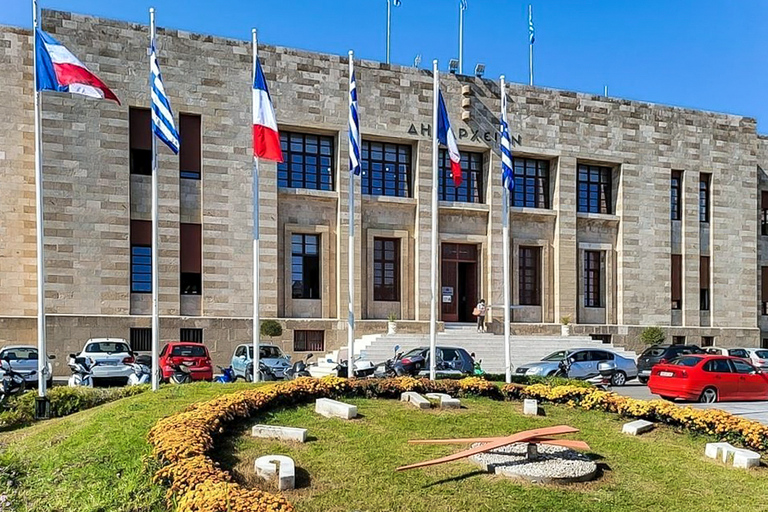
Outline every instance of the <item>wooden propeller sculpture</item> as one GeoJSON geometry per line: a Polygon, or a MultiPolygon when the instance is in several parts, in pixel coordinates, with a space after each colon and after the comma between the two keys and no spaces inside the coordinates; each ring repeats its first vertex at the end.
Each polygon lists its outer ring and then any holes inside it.
{"type": "Polygon", "coordinates": [[[588,444],[582,441],[551,438],[551,436],[578,432],[578,429],[564,425],[524,431],[513,435],[500,437],[428,440],[410,440],[409,444],[456,444],[483,443],[483,445],[456,453],[445,457],[414,464],[398,467],[397,471],[412,469],[445,463],[457,460],[493,450],[500,447],[515,443],[523,443],[557,445],[580,450],[590,450],[588,444]]]}

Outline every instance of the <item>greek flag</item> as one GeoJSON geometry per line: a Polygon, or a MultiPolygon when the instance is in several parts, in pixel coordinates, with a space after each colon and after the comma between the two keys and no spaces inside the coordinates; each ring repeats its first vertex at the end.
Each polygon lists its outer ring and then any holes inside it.
{"type": "Polygon", "coordinates": [[[155,134],[177,155],[180,149],[179,134],[174,122],[173,116],[169,100],[166,95],[159,67],[157,62],[156,49],[153,40],[150,50],[150,62],[151,70],[150,75],[151,109],[152,127],[155,134]]]}
{"type": "Polygon", "coordinates": [[[399,7],[401,4],[401,0],[393,0],[393,3],[395,7],[399,7]]]}
{"type": "Polygon", "coordinates": [[[355,75],[353,70],[350,75],[349,90],[349,162],[350,172],[355,175],[359,175],[361,170],[360,161],[360,134],[358,112],[358,106],[355,75]]]}
{"type": "Polygon", "coordinates": [[[468,0],[460,0],[460,4],[461,10],[466,10],[468,6],[467,1],[468,0]]]}
{"type": "Polygon", "coordinates": [[[529,44],[534,44],[535,38],[535,34],[534,25],[532,17],[532,11],[529,5],[529,44]]]}
{"type": "Polygon", "coordinates": [[[507,106],[506,93],[503,89],[501,92],[501,116],[500,120],[501,142],[502,185],[511,192],[514,187],[514,174],[512,161],[511,142],[507,117],[507,106]]]}

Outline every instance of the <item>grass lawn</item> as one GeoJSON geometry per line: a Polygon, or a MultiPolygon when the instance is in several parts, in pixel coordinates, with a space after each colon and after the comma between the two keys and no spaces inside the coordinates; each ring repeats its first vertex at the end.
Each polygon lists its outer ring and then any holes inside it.
{"type": "Polygon", "coordinates": [[[464,410],[420,412],[401,402],[382,400],[352,400],[363,417],[353,421],[319,418],[309,406],[263,414],[241,426],[241,431],[221,441],[217,458],[245,485],[270,490],[255,478],[253,461],[264,454],[286,454],[297,462],[297,489],[284,494],[301,512],[398,511],[419,512],[488,511],[639,511],[693,511],[768,510],[768,469],[738,470],[704,458],[705,438],[681,434],[663,427],[637,438],[621,434],[621,421],[610,415],[546,405],[547,417],[534,418],[521,416],[522,404],[496,402],[485,399],[464,399],[464,410]],[[582,430],[572,437],[588,442],[605,471],[597,481],[563,487],[522,483],[482,473],[475,464],[465,461],[396,473],[394,467],[446,455],[459,450],[461,446],[408,446],[407,439],[506,435],[528,429],[567,423],[582,430]],[[253,439],[245,427],[257,422],[309,428],[310,443],[302,444],[253,439]]]}

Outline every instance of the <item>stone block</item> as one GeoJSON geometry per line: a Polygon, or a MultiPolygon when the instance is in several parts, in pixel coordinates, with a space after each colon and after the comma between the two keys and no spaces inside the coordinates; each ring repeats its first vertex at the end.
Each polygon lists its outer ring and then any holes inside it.
{"type": "Polygon", "coordinates": [[[252,437],[276,439],[286,441],[294,441],[302,443],[306,442],[307,434],[307,429],[267,425],[256,425],[252,427],[252,437]]]}
{"type": "Polygon", "coordinates": [[[336,417],[344,419],[351,419],[357,417],[357,408],[358,407],[329,399],[324,398],[316,400],[316,413],[328,418],[332,417],[336,417]]]}
{"type": "Polygon", "coordinates": [[[295,488],[295,466],[294,462],[290,457],[278,455],[268,455],[257,458],[255,462],[255,469],[257,476],[269,480],[278,475],[278,490],[289,490],[295,488]]]}
{"type": "Polygon", "coordinates": [[[621,432],[632,435],[639,435],[649,431],[653,429],[653,423],[645,420],[637,420],[632,422],[624,424],[621,432]]]}
{"type": "Polygon", "coordinates": [[[717,459],[722,451],[723,454],[723,458],[725,461],[725,454],[728,447],[733,448],[730,443],[722,442],[718,442],[714,443],[707,443],[705,449],[705,456],[709,458],[717,459]]]}
{"type": "Polygon", "coordinates": [[[401,394],[401,401],[410,403],[420,409],[431,409],[431,403],[425,398],[418,393],[414,392],[405,392],[401,394]]]}
{"type": "Polygon", "coordinates": [[[744,449],[736,449],[733,454],[733,467],[738,468],[745,468],[758,467],[760,464],[760,457],[759,453],[744,449]]]}
{"type": "Polygon", "coordinates": [[[711,458],[716,459],[720,458],[725,463],[732,461],[733,467],[740,468],[745,468],[756,467],[760,465],[760,457],[759,453],[744,449],[737,448],[726,442],[719,442],[717,443],[707,443],[705,450],[705,456],[711,458]]]}
{"type": "Polygon", "coordinates": [[[541,409],[539,408],[538,401],[534,399],[525,399],[524,402],[523,415],[543,415],[541,409]]]}
{"type": "Polygon", "coordinates": [[[441,408],[450,409],[458,409],[461,407],[459,399],[452,398],[450,395],[442,393],[429,393],[425,395],[428,399],[439,400],[440,406],[441,408]]]}

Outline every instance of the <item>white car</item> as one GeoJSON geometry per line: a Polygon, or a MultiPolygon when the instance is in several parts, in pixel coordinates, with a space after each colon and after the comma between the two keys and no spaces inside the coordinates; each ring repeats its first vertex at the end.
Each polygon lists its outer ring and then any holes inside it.
{"type": "MultiPolygon", "coordinates": [[[[38,351],[36,347],[27,345],[13,345],[4,347],[0,352],[0,360],[7,360],[12,370],[23,375],[27,386],[38,382],[38,351]]],[[[50,387],[52,383],[52,366],[50,360],[56,357],[49,354],[46,367],[47,367],[48,385],[50,387]]]]}
{"type": "Polygon", "coordinates": [[[743,348],[735,348],[727,347],[729,348],[719,347],[702,347],[706,354],[728,356],[741,358],[751,363],[751,358],[749,353],[747,349],[743,348]]]}
{"type": "Polygon", "coordinates": [[[768,370],[768,349],[756,348],[749,348],[745,349],[748,353],[752,364],[757,367],[764,370],[768,370]]]}
{"type": "Polygon", "coordinates": [[[95,363],[93,367],[93,379],[125,379],[127,383],[128,378],[133,372],[134,356],[126,340],[117,338],[94,338],[88,340],[78,357],[83,357],[92,359],[95,363]]]}

